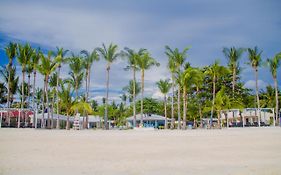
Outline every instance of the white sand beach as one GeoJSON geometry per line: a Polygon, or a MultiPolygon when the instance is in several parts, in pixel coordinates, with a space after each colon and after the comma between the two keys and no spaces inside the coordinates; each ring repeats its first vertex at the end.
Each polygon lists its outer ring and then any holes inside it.
{"type": "Polygon", "coordinates": [[[20,129],[0,129],[0,175],[55,175],[102,174],[106,175],[111,174],[117,175],[132,174],[138,175],[145,174],[161,175],[166,174],[217,174],[241,175],[244,174],[251,175],[263,174],[270,175],[281,174],[281,128],[239,128],[235,129],[209,130],[166,131],[162,130],[156,131],[137,131],[133,130],[121,131],[86,130],[80,131],[48,130],[20,129]]]}

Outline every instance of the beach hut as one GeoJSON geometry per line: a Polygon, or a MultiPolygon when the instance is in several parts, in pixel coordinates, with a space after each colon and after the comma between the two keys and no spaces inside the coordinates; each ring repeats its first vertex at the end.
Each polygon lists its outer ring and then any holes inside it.
{"type": "MultiPolygon", "coordinates": [[[[164,127],[165,123],[165,117],[155,114],[143,114],[143,127],[150,127],[155,128],[164,127]]],[[[131,116],[126,119],[128,128],[129,127],[133,127],[134,116],[131,116]]],[[[137,114],[136,117],[136,126],[138,127],[140,126],[141,118],[141,114],[137,114]]],[[[168,123],[171,122],[171,121],[172,120],[167,118],[168,123]]]]}

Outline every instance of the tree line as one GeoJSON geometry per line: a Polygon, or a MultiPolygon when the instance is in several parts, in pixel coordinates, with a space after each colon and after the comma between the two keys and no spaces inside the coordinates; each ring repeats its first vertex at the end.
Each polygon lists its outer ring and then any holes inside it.
{"type": "Polygon", "coordinates": [[[96,48],[91,51],[83,50],[77,54],[61,48],[45,53],[39,48],[33,48],[28,44],[10,43],[5,48],[6,54],[9,60],[8,64],[1,67],[0,73],[2,77],[0,88],[1,103],[8,107],[40,109],[47,112],[47,118],[42,118],[42,128],[60,128],[59,119],[53,127],[53,114],[65,114],[67,118],[66,129],[70,129],[69,117],[78,113],[84,116],[83,128],[88,128],[88,114],[104,116],[104,128],[109,130],[108,119],[114,119],[119,125],[124,125],[126,117],[133,115],[134,119],[133,125],[136,126],[136,115],[138,111],[142,117],[139,125],[143,125],[143,117],[145,113],[156,113],[166,117],[165,129],[171,128],[186,129],[187,121],[193,120],[195,125],[198,120],[202,124],[202,117],[210,116],[211,122],[216,113],[219,122],[221,111],[226,109],[252,107],[260,108],[265,107],[275,108],[275,114],[274,125],[278,120],[280,93],[278,89],[277,74],[281,58],[281,52],[276,54],[273,58],[262,59],[262,52],[258,47],[250,48],[223,48],[223,52],[228,62],[227,66],[221,65],[218,59],[211,65],[200,67],[193,67],[187,60],[187,54],[190,48],[185,48],[181,51],[177,48],[165,47],[165,51],[168,61],[167,67],[171,73],[171,77],[159,81],[155,84],[164,96],[163,102],[155,99],[144,97],[144,89],[145,71],[154,66],[160,65],[147,49],[136,50],[126,47],[120,52],[116,44],[104,45],[96,48]],[[120,97],[122,102],[118,105],[114,101],[109,105],[109,92],[110,68],[117,59],[125,59],[128,65],[124,65],[124,71],[131,71],[132,77],[127,86],[122,89],[124,93],[120,97]],[[91,74],[94,62],[98,61],[103,58],[106,62],[106,93],[102,105],[93,100],[90,100],[91,74]],[[250,89],[245,88],[241,79],[241,71],[240,60],[243,54],[248,54],[248,65],[252,67],[255,78],[255,96],[250,89]],[[260,66],[267,66],[272,74],[274,87],[268,86],[265,91],[260,91],[258,85],[258,71],[260,66]],[[64,79],[61,78],[61,69],[63,64],[68,65],[70,69],[68,77],[64,79]],[[44,88],[37,87],[36,77],[38,72],[44,77],[44,88]],[[21,67],[22,81],[19,85],[19,77],[16,73],[15,59],[21,67]],[[141,82],[136,81],[136,71],[141,71],[141,82]],[[79,91],[82,87],[85,82],[85,92],[79,95],[79,91]],[[14,97],[17,93],[20,97],[20,102],[15,102],[14,97]],[[167,118],[171,118],[173,122],[168,126],[167,118]],[[176,127],[176,117],[179,122],[176,127]],[[136,99],[140,93],[140,100],[136,99]],[[47,127],[43,120],[47,120],[47,127]],[[131,104],[126,104],[127,100],[131,104]]]}

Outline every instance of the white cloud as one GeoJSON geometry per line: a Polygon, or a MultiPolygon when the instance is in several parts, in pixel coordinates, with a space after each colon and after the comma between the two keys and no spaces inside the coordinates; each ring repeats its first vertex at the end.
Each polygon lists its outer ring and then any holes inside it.
{"type": "MultiPolygon", "coordinates": [[[[244,85],[244,87],[255,90],[256,86],[256,81],[254,80],[248,80],[244,85]]],[[[268,84],[267,82],[266,84],[266,82],[262,80],[258,80],[258,85],[259,89],[265,89],[268,84]]]]}

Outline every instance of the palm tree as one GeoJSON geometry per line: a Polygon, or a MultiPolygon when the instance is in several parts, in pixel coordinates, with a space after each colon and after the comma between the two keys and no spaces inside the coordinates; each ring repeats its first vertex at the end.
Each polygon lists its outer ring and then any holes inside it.
{"type": "Polygon", "coordinates": [[[27,106],[29,109],[30,105],[30,94],[31,80],[31,74],[33,71],[32,61],[31,63],[32,60],[29,60],[28,64],[27,65],[26,71],[28,78],[28,91],[27,95],[28,99],[27,102],[27,106]]]}
{"type": "MultiPolygon", "coordinates": [[[[52,88],[50,92],[51,92],[51,96],[52,100],[51,105],[51,129],[52,129],[54,125],[52,124],[54,124],[53,117],[54,111],[54,107],[56,95],[56,88],[58,76],[57,72],[54,72],[50,77],[49,86],[52,88]]],[[[59,118],[57,115],[57,120],[58,122],[59,118]]]]}
{"type": "Polygon", "coordinates": [[[126,108],[127,96],[125,93],[120,96],[120,97],[123,102],[124,102],[124,105],[126,108]]]}
{"type": "Polygon", "coordinates": [[[11,72],[13,61],[17,54],[17,49],[18,45],[15,43],[10,42],[8,46],[6,47],[5,48],[6,54],[9,60],[8,67],[9,76],[8,74],[8,80],[7,87],[8,85],[7,91],[8,89],[7,103],[7,107],[10,108],[10,103],[11,99],[10,101],[11,91],[10,93],[11,89],[11,72]]]}
{"type": "MultiPolygon", "coordinates": [[[[82,54],[84,55],[84,66],[86,70],[85,78],[86,84],[86,92],[85,96],[86,98],[86,102],[88,102],[89,96],[90,82],[91,68],[94,61],[99,61],[99,56],[96,50],[93,50],[91,53],[85,50],[82,50],[81,53],[82,54]]],[[[86,113],[86,122],[84,124],[84,128],[87,128],[88,124],[88,113],[86,113]]]]}
{"type": "MultiPolygon", "coordinates": [[[[174,104],[173,100],[174,96],[175,74],[176,71],[181,72],[181,68],[185,61],[187,56],[187,50],[188,52],[189,48],[184,48],[182,52],[179,51],[178,48],[177,48],[173,50],[168,46],[165,46],[166,51],[165,52],[169,59],[168,64],[170,71],[172,75],[172,119],[173,121],[174,117],[173,109],[174,111],[173,102],[174,104]]],[[[180,120],[180,100],[178,97],[178,120],[180,120]]],[[[180,86],[178,86],[178,94],[180,94],[180,86]]],[[[174,127],[174,123],[172,120],[172,124],[171,126],[172,128],[174,127]]],[[[180,122],[178,125],[178,130],[180,127],[180,122]]]]}
{"type": "Polygon", "coordinates": [[[255,49],[248,48],[248,57],[250,62],[248,63],[251,65],[255,72],[256,86],[256,100],[258,108],[259,113],[258,116],[258,124],[260,127],[260,110],[259,112],[260,108],[259,96],[258,81],[258,67],[261,66],[262,61],[261,57],[262,51],[259,51],[258,47],[257,46],[253,48],[255,49]]]}
{"type": "Polygon", "coordinates": [[[239,67],[239,59],[240,59],[242,55],[245,50],[246,49],[241,48],[237,48],[237,49],[234,47],[230,47],[232,48],[223,48],[223,52],[228,61],[228,65],[230,69],[232,72],[232,95],[234,99],[234,96],[236,82],[237,70],[239,67]]]}
{"type": "Polygon", "coordinates": [[[203,127],[203,123],[202,118],[203,117],[202,110],[202,100],[204,99],[200,98],[200,89],[201,89],[203,85],[204,75],[203,71],[201,69],[197,68],[197,81],[194,82],[196,89],[196,96],[198,103],[198,113],[200,117],[200,127],[203,127]]]}
{"type": "Polygon", "coordinates": [[[172,86],[172,85],[169,81],[169,79],[163,80],[162,79],[156,83],[159,89],[164,96],[164,102],[165,118],[165,129],[168,129],[167,116],[167,94],[170,90],[172,86]]]}
{"type": "Polygon", "coordinates": [[[174,112],[174,93],[175,77],[176,69],[175,62],[171,59],[169,59],[168,62],[168,67],[171,73],[172,85],[172,90],[171,105],[171,117],[172,121],[171,122],[171,126],[169,126],[173,129],[175,125],[174,112]]]}
{"type": "Polygon", "coordinates": [[[215,101],[216,93],[216,83],[218,79],[221,75],[225,74],[230,71],[225,67],[220,65],[218,60],[216,60],[215,63],[208,67],[207,66],[207,70],[204,72],[212,78],[213,90],[212,107],[211,112],[210,123],[210,127],[212,127],[212,122],[214,110],[215,101]]]}
{"type": "Polygon", "coordinates": [[[142,56],[143,56],[146,51],[147,50],[142,48],[137,52],[135,51],[126,47],[123,49],[127,52],[122,52],[122,55],[126,56],[128,60],[128,65],[125,69],[126,71],[128,70],[132,70],[133,74],[133,94],[132,98],[133,102],[133,113],[134,119],[133,124],[135,128],[136,126],[136,93],[136,89],[134,81],[135,83],[136,81],[136,75],[135,77],[136,71],[140,70],[139,69],[137,63],[137,59],[138,59],[142,56]]]}
{"type": "MultiPolygon", "coordinates": [[[[50,120],[49,122],[50,115],[49,104],[48,89],[49,77],[51,74],[51,73],[55,71],[58,65],[57,63],[57,59],[52,59],[53,52],[51,51],[49,51],[47,56],[46,56],[42,54],[41,55],[40,63],[37,67],[38,71],[43,75],[44,75],[44,94],[46,97],[46,103],[45,107],[47,108],[48,116],[48,118],[47,127],[50,128],[50,120]]],[[[45,127],[44,123],[43,126],[44,127],[45,127]]],[[[43,114],[44,116],[44,111],[43,114]]]]}
{"type": "MultiPolygon", "coordinates": [[[[42,53],[39,47],[37,50],[34,50],[34,54],[32,55],[31,62],[30,62],[33,72],[33,97],[32,101],[33,105],[32,106],[33,110],[35,110],[35,93],[36,81],[37,67],[42,53]]],[[[35,120],[35,115],[33,115],[34,117],[33,116],[33,120],[34,122],[35,120]]],[[[35,123],[33,122],[33,126],[31,127],[35,127],[34,125],[35,123]]]]}
{"type": "Polygon", "coordinates": [[[71,85],[72,86],[70,82],[66,81],[67,82],[62,83],[61,87],[61,91],[59,91],[58,96],[59,94],[60,106],[65,109],[67,118],[66,129],[69,130],[70,128],[70,122],[69,117],[70,113],[72,110],[72,106],[74,105],[74,101],[72,99],[73,90],[71,89],[71,85]],[[67,85],[67,87],[64,86],[67,85]]]}
{"type": "Polygon", "coordinates": [[[69,60],[69,66],[71,71],[69,72],[69,76],[70,74],[74,86],[76,97],[75,97],[77,102],[78,100],[78,90],[81,88],[84,74],[83,69],[84,71],[84,66],[81,57],[77,56],[76,57],[73,53],[72,56],[69,60]]]}
{"type": "Polygon", "coordinates": [[[140,124],[142,127],[143,123],[143,103],[144,87],[144,74],[145,70],[147,70],[149,69],[153,66],[160,66],[160,65],[154,58],[153,59],[147,51],[146,53],[139,57],[137,57],[137,65],[141,71],[141,119],[140,124]]]}
{"type": "Polygon", "coordinates": [[[105,113],[104,119],[105,129],[107,129],[108,131],[109,127],[107,122],[108,118],[108,100],[109,82],[109,75],[110,67],[113,62],[117,60],[117,59],[120,55],[120,53],[117,53],[117,49],[118,49],[117,45],[111,43],[107,48],[104,43],[101,48],[97,48],[97,50],[101,55],[107,62],[106,69],[107,72],[106,77],[106,96],[105,113]]]}
{"type": "MultiPolygon", "coordinates": [[[[4,80],[4,84],[6,84],[6,88],[9,82],[10,84],[10,106],[13,102],[14,93],[15,94],[16,94],[18,87],[19,78],[20,77],[16,76],[16,67],[14,66],[10,67],[12,68],[10,69],[9,70],[7,66],[2,66],[0,70],[0,75],[4,80]]],[[[8,95],[7,93],[7,97],[3,97],[4,102],[5,101],[8,99],[8,95]]],[[[8,92],[8,87],[7,90],[8,92]]]]}
{"type": "Polygon", "coordinates": [[[59,86],[61,66],[62,63],[66,62],[67,59],[64,58],[68,51],[69,50],[65,50],[62,48],[56,47],[57,51],[56,53],[56,57],[58,61],[57,76],[58,76],[57,79],[56,88],[57,104],[57,119],[56,128],[59,129],[60,125],[59,120],[60,122],[59,117],[59,97],[58,93],[59,89],[58,91],[59,86]]]}
{"type": "Polygon", "coordinates": [[[136,98],[141,91],[141,87],[139,82],[136,82],[132,80],[130,80],[129,83],[129,85],[125,86],[123,89],[124,92],[125,90],[128,94],[129,101],[130,103],[133,102],[133,97],[135,93],[136,98]]]}
{"type": "Polygon", "coordinates": [[[189,89],[194,85],[195,85],[197,81],[201,81],[201,78],[200,71],[197,71],[199,70],[192,67],[188,67],[183,73],[182,79],[183,93],[183,129],[186,129],[186,117],[187,111],[186,113],[187,107],[187,96],[188,89],[189,89]]]}
{"type": "Polygon", "coordinates": [[[29,61],[33,54],[33,50],[29,44],[25,44],[23,47],[23,45],[19,45],[18,48],[18,61],[20,64],[22,68],[22,94],[21,107],[23,110],[24,106],[24,102],[25,104],[24,98],[25,100],[24,93],[24,89],[25,77],[26,67],[29,61]]]}
{"type": "Polygon", "coordinates": [[[278,90],[277,75],[277,71],[280,65],[281,59],[281,52],[277,54],[271,59],[267,59],[267,63],[270,69],[270,71],[272,75],[274,81],[275,93],[275,102],[276,100],[275,105],[276,105],[275,108],[275,118],[273,122],[274,126],[275,126],[276,119],[277,121],[278,119],[278,108],[279,110],[278,101],[278,90]]]}

